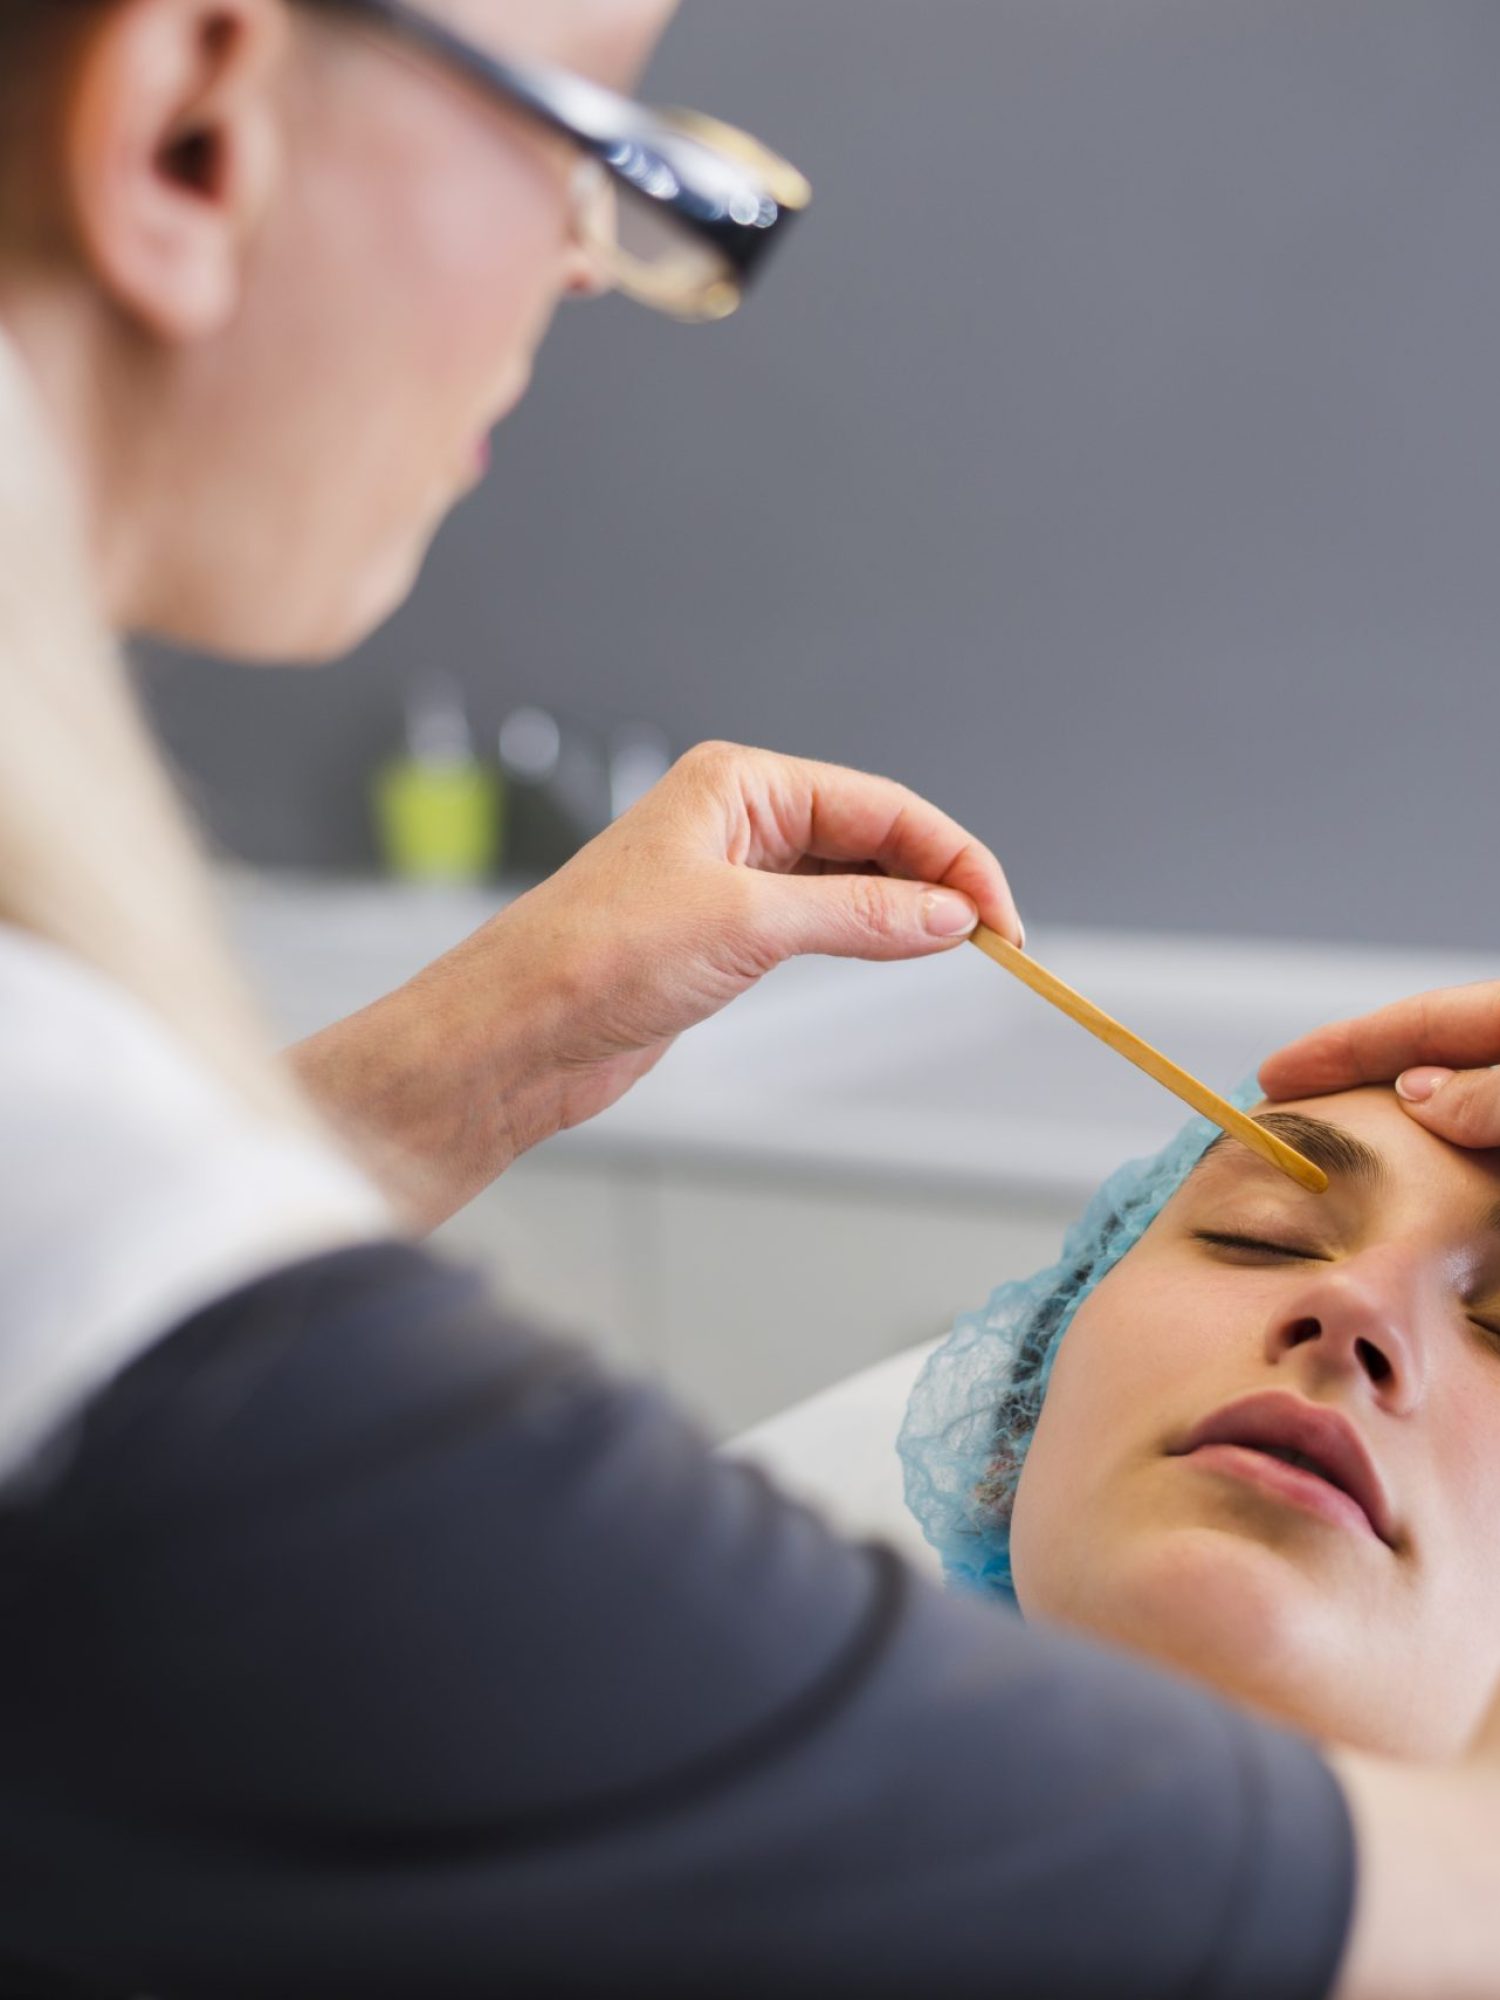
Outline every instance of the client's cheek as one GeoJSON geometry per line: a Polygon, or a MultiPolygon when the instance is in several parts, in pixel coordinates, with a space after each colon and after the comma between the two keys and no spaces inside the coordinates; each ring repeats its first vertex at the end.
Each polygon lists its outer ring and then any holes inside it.
{"type": "Polygon", "coordinates": [[[1123,1441],[1141,1441],[1169,1426],[1189,1383],[1205,1374],[1205,1365],[1223,1345],[1216,1339],[1205,1343],[1202,1330],[1207,1319],[1202,1296],[1169,1274],[1164,1276],[1127,1258],[1101,1282],[1079,1309],[1059,1348],[1048,1393],[1047,1406],[1067,1407],[1075,1448],[1093,1457],[1123,1441]]]}
{"type": "Polygon", "coordinates": [[[1017,1489],[1009,1532],[1009,1549],[1012,1579],[1021,1612],[1030,1617],[1060,1615],[1059,1591],[1066,1568],[1065,1553],[1059,1550],[1058,1518],[1047,1502],[1044,1447],[1041,1461],[1034,1441],[1017,1489]]]}
{"type": "Polygon", "coordinates": [[[1058,1351],[1045,1401],[1018,1487],[1011,1529],[1012,1562],[1023,1610],[1076,1618],[1100,1588],[1101,1578],[1132,1547],[1171,1523],[1172,1507],[1160,1480],[1170,1439],[1216,1400],[1214,1376],[1196,1345],[1202,1305],[1170,1276],[1162,1277],[1127,1260],[1106,1278],[1080,1308],[1058,1351]]]}
{"type": "Polygon", "coordinates": [[[1402,1453],[1403,1465],[1395,1477],[1412,1534],[1412,1566],[1417,1584],[1443,1608],[1444,1646],[1486,1676],[1500,1659],[1500,1561],[1496,1555],[1493,1525],[1500,1516],[1500,1458],[1495,1441],[1500,1435],[1500,1369],[1491,1377],[1492,1357],[1483,1355],[1483,1366],[1444,1382],[1428,1407],[1424,1450],[1402,1453]]]}
{"type": "Polygon", "coordinates": [[[1109,1407],[1106,1387],[1090,1368],[1086,1330],[1074,1324],[1059,1351],[1042,1411],[1022,1466],[1010,1524],[1010,1553],[1018,1600],[1026,1614],[1068,1617],[1086,1581],[1087,1564],[1107,1529],[1109,1469],[1109,1407]]]}

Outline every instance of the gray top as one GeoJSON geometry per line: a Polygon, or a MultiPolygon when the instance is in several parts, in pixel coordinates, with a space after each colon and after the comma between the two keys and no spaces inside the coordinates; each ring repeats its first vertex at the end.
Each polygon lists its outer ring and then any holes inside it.
{"type": "Polygon", "coordinates": [[[0,1510],[0,1581],[13,1642],[0,1651],[0,1986],[22,1995],[192,1995],[194,2000],[524,1994],[1083,1995],[1311,2000],[1331,1989],[1352,1905],[1354,1846],[1343,1795],[1314,1749],[1180,1681],[929,1587],[883,1550],[843,1544],[749,1469],[721,1462],[658,1394],[606,1378],[587,1357],[504,1319],[478,1282],[409,1247],[374,1243],[267,1275],[166,1336],[94,1399],[0,1510]]]}

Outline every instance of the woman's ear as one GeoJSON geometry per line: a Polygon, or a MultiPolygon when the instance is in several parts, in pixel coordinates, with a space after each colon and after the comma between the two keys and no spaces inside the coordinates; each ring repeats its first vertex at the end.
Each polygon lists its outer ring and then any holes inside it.
{"type": "Polygon", "coordinates": [[[63,114],[64,193],[75,240],[100,286],[127,315],[162,341],[189,342],[215,332],[232,317],[239,301],[244,258],[280,171],[282,144],[275,78],[290,28],[283,0],[122,0],[102,12],[80,45],[63,114]]]}

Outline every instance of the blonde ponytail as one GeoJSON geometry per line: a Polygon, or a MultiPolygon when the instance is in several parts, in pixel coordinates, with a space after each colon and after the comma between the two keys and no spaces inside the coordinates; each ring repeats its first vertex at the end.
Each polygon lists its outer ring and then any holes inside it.
{"type": "Polygon", "coordinates": [[[279,1059],[220,938],[211,880],[142,718],[96,598],[74,497],[19,358],[0,332],[0,922],[24,928],[87,963],[143,1003],[245,1102],[272,1119],[311,1128],[317,1122],[279,1059]]]}

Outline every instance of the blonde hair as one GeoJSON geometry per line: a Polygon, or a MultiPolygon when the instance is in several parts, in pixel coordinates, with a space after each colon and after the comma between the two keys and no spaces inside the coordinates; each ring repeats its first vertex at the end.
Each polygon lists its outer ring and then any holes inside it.
{"type": "Polygon", "coordinates": [[[312,1129],[318,1123],[278,1056],[221,938],[211,877],[137,707],[122,660],[97,602],[76,501],[19,358],[0,330],[0,921],[23,928],[85,962],[143,1003],[250,1107],[273,1119],[312,1129]]]}

